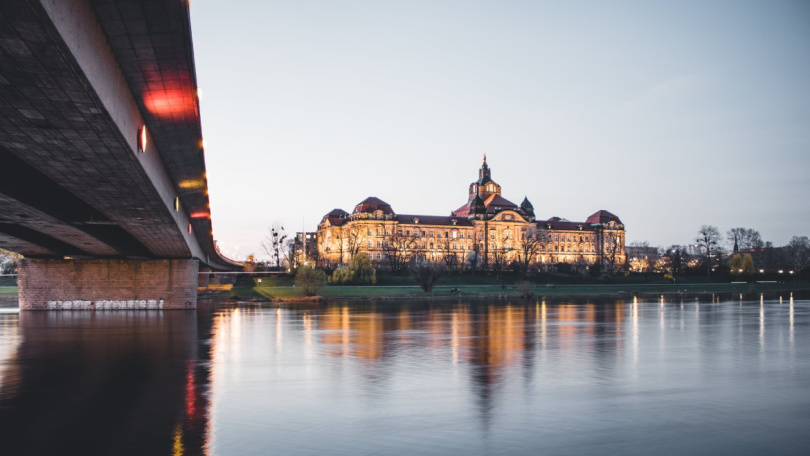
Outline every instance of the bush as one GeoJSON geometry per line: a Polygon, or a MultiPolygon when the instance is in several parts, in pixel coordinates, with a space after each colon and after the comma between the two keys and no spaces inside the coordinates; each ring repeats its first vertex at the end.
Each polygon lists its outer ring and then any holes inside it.
{"type": "Polygon", "coordinates": [[[321,270],[316,269],[312,266],[303,266],[298,268],[298,271],[295,278],[295,284],[303,290],[306,296],[313,296],[317,294],[318,289],[326,283],[326,274],[321,270]]]}
{"type": "Polygon", "coordinates": [[[338,285],[345,285],[351,283],[353,279],[353,274],[351,270],[347,268],[337,268],[332,274],[327,281],[331,284],[338,285]]]}
{"type": "Polygon", "coordinates": [[[352,257],[348,268],[342,268],[336,269],[328,280],[330,284],[340,285],[353,284],[365,285],[366,284],[376,284],[376,269],[372,268],[370,259],[365,253],[360,253],[352,257]]]}

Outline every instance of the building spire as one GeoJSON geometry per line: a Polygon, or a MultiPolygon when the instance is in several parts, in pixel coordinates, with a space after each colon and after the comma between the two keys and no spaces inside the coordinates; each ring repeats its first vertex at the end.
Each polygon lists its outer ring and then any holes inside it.
{"type": "MultiPolygon", "coordinates": [[[[482,180],[486,178],[491,178],[491,172],[487,164],[486,159],[486,154],[484,154],[483,157],[483,163],[479,171],[479,180],[482,180]]],[[[480,182],[478,183],[482,183],[484,182],[480,182]]]]}

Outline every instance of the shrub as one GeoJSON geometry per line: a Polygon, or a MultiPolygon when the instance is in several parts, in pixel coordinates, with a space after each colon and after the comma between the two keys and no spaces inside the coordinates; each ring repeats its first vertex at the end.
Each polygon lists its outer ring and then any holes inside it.
{"type": "Polygon", "coordinates": [[[329,276],[328,283],[336,285],[345,285],[351,283],[353,280],[354,275],[352,271],[348,268],[337,268],[332,274],[330,278],[329,276]]]}
{"type": "Polygon", "coordinates": [[[298,271],[295,278],[296,285],[301,288],[306,296],[313,296],[317,294],[318,289],[326,283],[326,274],[321,270],[316,269],[312,266],[303,266],[298,268],[298,271]]]}

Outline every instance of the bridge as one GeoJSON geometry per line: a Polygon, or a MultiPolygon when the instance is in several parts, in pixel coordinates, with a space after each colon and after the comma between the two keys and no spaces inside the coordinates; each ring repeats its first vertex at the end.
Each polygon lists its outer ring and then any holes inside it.
{"type": "Polygon", "coordinates": [[[213,241],[188,2],[184,0],[3,0],[0,4],[0,247],[25,255],[19,274],[20,309],[130,308],[195,308],[198,272],[202,269],[233,270],[240,265],[220,255],[213,241]]]}

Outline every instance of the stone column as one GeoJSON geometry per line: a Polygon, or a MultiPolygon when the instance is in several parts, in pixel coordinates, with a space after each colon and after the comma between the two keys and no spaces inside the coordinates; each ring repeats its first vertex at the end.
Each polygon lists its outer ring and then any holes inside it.
{"type": "Polygon", "coordinates": [[[127,310],[150,309],[196,309],[199,264],[197,259],[137,260],[130,259],[23,259],[20,263],[18,279],[20,310],[127,310]]]}

